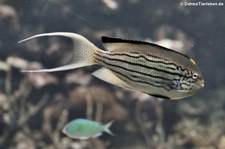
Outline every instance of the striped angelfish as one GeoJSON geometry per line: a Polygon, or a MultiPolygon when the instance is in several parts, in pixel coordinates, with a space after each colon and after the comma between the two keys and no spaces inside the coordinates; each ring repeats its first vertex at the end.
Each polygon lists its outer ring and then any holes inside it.
{"type": "Polygon", "coordinates": [[[106,37],[102,37],[102,41],[106,50],[106,51],[101,50],[84,37],[75,33],[60,32],[50,33],[39,34],[20,41],[19,43],[38,37],[49,36],[62,36],[71,38],[73,41],[73,61],[69,64],[57,68],[36,70],[23,70],[23,72],[50,72],[67,70],[91,65],[96,64],[104,66],[92,74],[98,78],[112,84],[135,91],[138,91],[157,97],[172,99],[179,99],[193,95],[197,91],[204,86],[204,81],[195,61],[191,58],[183,54],[167,48],[148,42],[128,40],[106,37]]]}

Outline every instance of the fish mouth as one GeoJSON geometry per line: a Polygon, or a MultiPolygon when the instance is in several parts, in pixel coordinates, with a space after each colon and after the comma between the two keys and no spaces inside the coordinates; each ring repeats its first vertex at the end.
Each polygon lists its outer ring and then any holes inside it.
{"type": "Polygon", "coordinates": [[[202,88],[206,85],[204,85],[204,80],[202,80],[201,83],[200,87],[202,88]]]}
{"type": "Polygon", "coordinates": [[[192,91],[195,92],[203,88],[205,85],[203,80],[199,80],[196,84],[193,85],[192,91]]]}
{"type": "Polygon", "coordinates": [[[201,85],[201,87],[204,87],[204,81],[201,85]]]}
{"type": "Polygon", "coordinates": [[[200,88],[199,89],[204,87],[205,86],[204,81],[203,79],[202,81],[201,81],[196,85],[200,88]]]}

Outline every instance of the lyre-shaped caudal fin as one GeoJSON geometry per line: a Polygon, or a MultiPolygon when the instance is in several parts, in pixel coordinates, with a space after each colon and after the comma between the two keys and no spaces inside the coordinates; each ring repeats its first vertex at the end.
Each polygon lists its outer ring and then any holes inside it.
{"type": "Polygon", "coordinates": [[[49,69],[31,70],[22,70],[22,72],[47,72],[62,71],[87,66],[94,64],[96,63],[93,61],[93,57],[95,52],[101,50],[97,48],[97,47],[84,37],[78,34],[66,32],[55,32],[51,33],[46,33],[35,35],[31,37],[25,39],[18,42],[19,43],[32,39],[39,37],[50,36],[59,36],[68,37],[72,39],[73,41],[73,61],[69,64],[62,66],[54,68],[49,69]]]}

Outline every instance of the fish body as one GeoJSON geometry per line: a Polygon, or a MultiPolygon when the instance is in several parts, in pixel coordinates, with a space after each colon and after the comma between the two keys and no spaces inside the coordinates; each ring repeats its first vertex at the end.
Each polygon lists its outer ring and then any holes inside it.
{"type": "Polygon", "coordinates": [[[104,67],[92,73],[92,74],[98,78],[112,84],[135,91],[138,91],[157,97],[172,99],[181,99],[192,95],[205,85],[202,75],[193,59],[183,54],[167,48],[154,44],[148,42],[128,40],[120,39],[118,38],[102,37],[102,41],[104,46],[107,51],[104,51],[98,48],[84,37],[78,34],[61,32],[57,32],[55,33],[48,33],[36,35],[19,42],[21,42],[38,37],[47,36],[64,36],[73,39],[74,43],[74,55],[73,62],[67,65],[51,69],[33,70],[25,70],[25,72],[47,72],[60,71],[97,64],[104,67]]]}
{"type": "Polygon", "coordinates": [[[63,128],[62,132],[68,136],[69,137],[76,139],[87,139],[97,137],[101,135],[102,135],[103,132],[106,132],[112,135],[114,134],[109,130],[109,128],[112,124],[112,122],[107,123],[109,124],[103,125],[102,125],[94,121],[89,120],[85,119],[77,119],[70,122],[63,128]]]}

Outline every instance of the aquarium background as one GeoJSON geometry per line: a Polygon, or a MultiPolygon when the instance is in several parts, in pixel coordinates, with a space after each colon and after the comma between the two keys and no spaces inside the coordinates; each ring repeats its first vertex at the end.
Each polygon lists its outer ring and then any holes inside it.
{"type": "Polygon", "coordinates": [[[225,62],[224,58],[225,36],[225,6],[183,6],[181,2],[198,2],[193,0],[182,1],[178,0],[0,0],[0,149],[7,149],[225,149],[225,62]],[[136,92],[129,91],[104,82],[92,76],[91,73],[99,68],[99,66],[93,66],[60,72],[48,73],[20,73],[24,69],[36,69],[56,67],[67,63],[71,60],[72,50],[72,40],[61,37],[46,37],[34,39],[18,45],[18,41],[36,34],[47,32],[74,32],[82,35],[102,49],[101,36],[108,36],[129,39],[152,41],[187,54],[195,59],[205,79],[205,87],[193,96],[185,99],[175,101],[159,99],[136,92]],[[101,137],[87,140],[72,139],[62,134],[61,130],[67,122],[77,118],[85,118],[97,121],[103,124],[114,121],[111,130],[115,136],[104,133],[101,137]]]}

